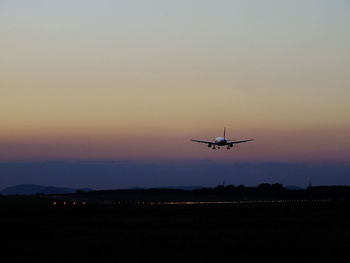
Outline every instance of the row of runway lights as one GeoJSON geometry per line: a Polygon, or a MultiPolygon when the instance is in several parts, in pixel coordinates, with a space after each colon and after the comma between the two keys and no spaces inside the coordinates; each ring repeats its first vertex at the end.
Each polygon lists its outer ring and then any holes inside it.
{"type": "Polygon", "coordinates": [[[71,205],[69,204],[76,205],[84,205],[87,203],[85,202],[74,202],[76,201],[72,202],[65,202],[67,201],[61,202],[55,201],[51,203],[55,206],[56,205],[62,204],[63,205],[71,205]]]}
{"type": "Polygon", "coordinates": [[[207,201],[191,202],[193,201],[187,202],[151,202],[147,204],[155,205],[159,204],[172,205],[184,204],[187,205],[206,204],[249,204],[276,203],[298,203],[313,202],[317,202],[321,203],[330,202],[330,200],[257,200],[251,201],[207,201]]]}
{"type": "MultiPolygon", "coordinates": [[[[120,205],[127,204],[131,204],[129,203],[140,205],[190,205],[225,204],[262,204],[285,203],[310,203],[308,202],[317,203],[324,203],[331,202],[331,200],[325,199],[321,199],[319,200],[267,200],[233,201],[181,201],[159,202],[125,202],[117,201],[119,202],[107,201],[101,203],[103,204],[120,205]]],[[[86,205],[86,201],[80,202],[74,202],[76,201],[70,202],[65,201],[61,202],[55,201],[51,203],[55,206],[58,205],[86,205]]]]}

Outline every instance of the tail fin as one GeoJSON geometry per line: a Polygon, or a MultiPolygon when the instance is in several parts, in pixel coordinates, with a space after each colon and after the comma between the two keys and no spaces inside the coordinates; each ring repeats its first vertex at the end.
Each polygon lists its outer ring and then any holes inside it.
{"type": "Polygon", "coordinates": [[[224,137],[223,135],[224,139],[226,139],[225,135],[226,131],[226,127],[224,127],[224,137]]]}

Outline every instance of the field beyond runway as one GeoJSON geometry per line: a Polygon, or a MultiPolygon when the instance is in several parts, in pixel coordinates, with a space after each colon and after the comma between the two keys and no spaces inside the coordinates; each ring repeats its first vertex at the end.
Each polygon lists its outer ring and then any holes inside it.
{"type": "Polygon", "coordinates": [[[228,260],[232,261],[265,260],[276,262],[331,262],[338,261],[341,255],[346,255],[350,245],[350,204],[346,202],[307,202],[291,203],[285,202],[241,204],[143,205],[121,205],[69,203],[65,205],[53,205],[50,199],[38,197],[1,197],[1,235],[6,244],[2,245],[3,256],[10,256],[9,262],[23,262],[31,260],[38,262],[90,261],[101,262],[115,262],[119,260],[132,260],[140,262],[158,261],[167,262],[179,262],[185,259],[195,262],[208,262],[228,260]]]}

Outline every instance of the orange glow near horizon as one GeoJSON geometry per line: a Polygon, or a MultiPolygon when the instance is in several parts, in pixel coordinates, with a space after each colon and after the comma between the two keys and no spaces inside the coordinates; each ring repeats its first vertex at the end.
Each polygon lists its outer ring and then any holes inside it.
{"type": "Polygon", "coordinates": [[[49,136],[37,138],[32,137],[1,141],[0,160],[5,161],[32,160],[55,160],[59,159],[76,160],[111,160],[115,159],[156,160],[194,160],[202,159],[241,162],[253,162],[276,161],[289,162],[294,161],[298,162],[341,161],[348,161],[350,156],[350,141],[345,133],[333,131],[315,133],[311,131],[257,131],[257,136],[253,136],[254,131],[240,132],[233,135],[232,139],[255,138],[254,142],[238,145],[229,151],[225,148],[213,151],[204,144],[191,143],[189,138],[206,139],[212,140],[214,136],[222,134],[202,135],[201,131],[191,133],[192,137],[182,134],[177,135],[159,134],[157,136],[137,134],[130,136],[108,136],[100,137],[92,135],[73,136],[69,137],[59,136],[49,136]]]}

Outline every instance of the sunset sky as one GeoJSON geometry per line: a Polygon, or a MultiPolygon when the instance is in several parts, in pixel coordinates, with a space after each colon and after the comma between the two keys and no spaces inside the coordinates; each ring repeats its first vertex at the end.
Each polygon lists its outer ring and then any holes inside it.
{"type": "Polygon", "coordinates": [[[119,0],[68,0],[53,1],[41,0],[0,0],[0,162],[10,162],[64,160],[204,160],[244,162],[349,163],[350,156],[350,1],[344,0],[237,1],[221,0],[119,0]],[[225,126],[230,139],[256,139],[231,150],[213,151],[204,145],[193,143],[190,139],[212,139],[221,135],[225,126]]]}

